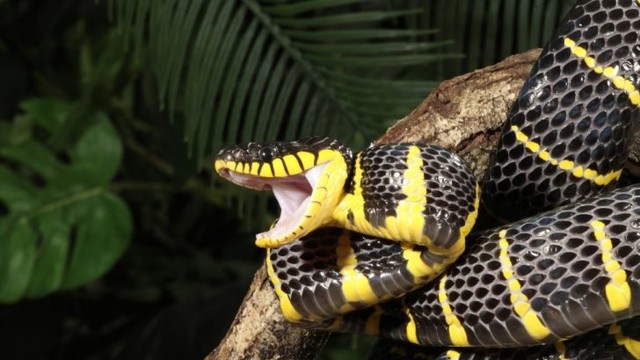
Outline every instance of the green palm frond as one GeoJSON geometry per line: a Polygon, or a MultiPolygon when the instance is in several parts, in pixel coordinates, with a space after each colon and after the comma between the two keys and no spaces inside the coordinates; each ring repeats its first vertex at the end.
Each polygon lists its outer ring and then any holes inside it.
{"type": "Polygon", "coordinates": [[[510,55],[541,46],[550,38],[557,25],[574,3],[574,0],[434,0],[429,1],[412,0],[413,6],[425,6],[425,11],[414,16],[413,22],[415,28],[435,28],[441,30],[427,39],[434,41],[441,39],[453,39],[455,44],[445,49],[449,51],[463,53],[467,55],[462,59],[449,61],[435,71],[430,73],[432,78],[449,77],[495,63],[510,55]]]}
{"type": "MultiPolygon", "coordinates": [[[[402,1],[368,0],[109,0],[111,12],[127,34],[133,34],[133,49],[146,49],[151,68],[157,79],[160,101],[171,115],[180,117],[184,124],[184,136],[192,155],[199,159],[225,144],[277,139],[291,139],[314,135],[332,136],[351,144],[364,142],[380,135],[389,123],[411,111],[439,81],[479,67],[497,62],[508,55],[541,45],[570,6],[572,0],[408,0],[402,1]]],[[[230,199],[240,200],[232,205],[245,215],[264,213],[266,198],[231,188],[230,199]]]]}
{"type": "Polygon", "coordinates": [[[112,10],[119,22],[134,29],[138,46],[146,33],[152,66],[160,87],[160,96],[171,113],[181,112],[185,120],[185,136],[195,156],[199,157],[225,143],[303,137],[313,134],[333,136],[348,142],[357,132],[370,139],[380,134],[389,121],[404,115],[419,103],[434,85],[434,81],[402,79],[402,69],[425,66],[439,60],[459,58],[461,54],[445,53],[440,49],[452,43],[446,40],[426,42],[417,39],[434,31],[401,28],[407,17],[421,11],[419,7],[393,7],[386,1],[338,0],[214,0],[210,1],[194,0],[111,0],[112,10]]]}

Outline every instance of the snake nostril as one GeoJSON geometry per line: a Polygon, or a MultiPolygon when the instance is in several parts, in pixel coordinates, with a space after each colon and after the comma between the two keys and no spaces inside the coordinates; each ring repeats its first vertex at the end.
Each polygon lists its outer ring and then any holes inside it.
{"type": "Polygon", "coordinates": [[[243,158],[244,152],[242,149],[238,148],[236,149],[235,149],[230,153],[230,157],[234,159],[235,160],[240,160],[243,158]]]}

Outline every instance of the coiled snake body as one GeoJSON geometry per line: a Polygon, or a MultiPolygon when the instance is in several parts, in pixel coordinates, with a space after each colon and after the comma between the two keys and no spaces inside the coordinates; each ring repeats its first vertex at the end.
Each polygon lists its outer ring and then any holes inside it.
{"type": "Polygon", "coordinates": [[[507,120],[498,146],[481,187],[459,157],[437,146],[413,144],[375,145],[356,155],[333,139],[322,138],[231,147],[220,151],[214,167],[220,175],[242,186],[274,192],[283,214],[272,229],[257,236],[257,245],[268,248],[267,267],[286,319],[303,325],[338,331],[363,331],[426,346],[505,348],[550,344],[524,352],[479,350],[473,353],[450,349],[444,358],[497,356],[508,357],[640,357],[640,322],[633,317],[640,313],[640,185],[614,190],[640,120],[640,0],[582,0],[575,6],[537,60],[507,120]],[[475,222],[481,197],[496,217],[510,221],[530,216],[526,219],[468,236],[475,222]]]}

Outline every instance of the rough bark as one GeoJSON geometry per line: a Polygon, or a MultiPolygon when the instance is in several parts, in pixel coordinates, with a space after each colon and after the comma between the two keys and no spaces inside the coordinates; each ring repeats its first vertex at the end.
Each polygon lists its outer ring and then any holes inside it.
{"type": "MultiPolygon", "coordinates": [[[[378,139],[379,143],[417,142],[437,144],[454,150],[466,160],[478,178],[482,176],[504,121],[513,102],[540,51],[531,50],[524,53],[512,56],[497,64],[442,82],[415,110],[392,126],[378,139]]],[[[327,333],[302,329],[287,323],[281,315],[275,295],[268,282],[264,268],[258,271],[229,331],[219,345],[206,359],[312,359],[327,340],[327,333]]],[[[630,164],[638,164],[638,153],[633,153],[630,164]]]]}
{"type": "Polygon", "coordinates": [[[388,129],[378,141],[386,143],[402,141],[437,144],[453,150],[467,161],[477,176],[481,176],[511,106],[540,51],[538,48],[527,52],[509,57],[497,64],[444,81],[413,111],[388,129]]]}

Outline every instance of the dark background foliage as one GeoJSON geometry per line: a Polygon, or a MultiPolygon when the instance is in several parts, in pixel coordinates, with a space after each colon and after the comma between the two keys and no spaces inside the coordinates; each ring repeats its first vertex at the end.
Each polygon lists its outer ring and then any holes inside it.
{"type": "MultiPolygon", "coordinates": [[[[200,359],[223,337],[263,253],[253,246],[253,233],[273,221],[268,197],[249,195],[220,183],[210,170],[212,155],[220,145],[253,139],[293,138],[310,134],[335,135],[358,148],[381,132],[394,120],[412,110],[440,80],[498,61],[509,54],[541,45],[571,2],[562,0],[405,0],[220,0],[106,1],[0,0],[0,357],[10,359],[200,359]]],[[[337,337],[322,357],[338,359],[367,351],[360,336],[337,337]]]]}

